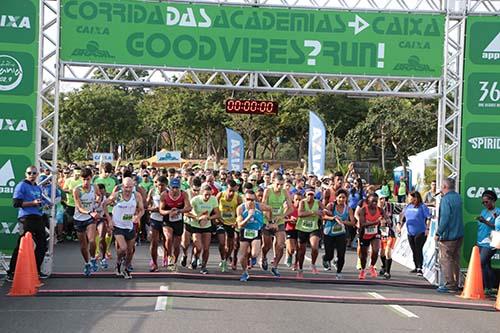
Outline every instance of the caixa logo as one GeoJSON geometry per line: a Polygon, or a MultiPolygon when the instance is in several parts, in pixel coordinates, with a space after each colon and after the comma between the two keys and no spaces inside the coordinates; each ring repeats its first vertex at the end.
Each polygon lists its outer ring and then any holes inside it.
{"type": "Polygon", "coordinates": [[[466,194],[468,198],[480,198],[484,192],[484,191],[489,190],[493,191],[498,195],[496,196],[500,196],[500,187],[478,187],[472,186],[468,188],[467,189],[466,194]]]}
{"type": "Polygon", "coordinates": [[[82,56],[99,58],[103,58],[110,59],[115,58],[115,56],[111,55],[109,51],[105,50],[100,50],[99,44],[97,42],[93,41],[89,41],[86,46],[86,49],[84,49],[78,48],[73,51],[72,55],[75,56],[82,56]]]}
{"type": "Polygon", "coordinates": [[[471,145],[472,149],[495,150],[500,150],[500,137],[476,137],[468,139],[468,141],[471,145]]]}
{"type": "Polygon", "coordinates": [[[0,234],[19,234],[19,225],[18,223],[0,222],[0,234]]]}

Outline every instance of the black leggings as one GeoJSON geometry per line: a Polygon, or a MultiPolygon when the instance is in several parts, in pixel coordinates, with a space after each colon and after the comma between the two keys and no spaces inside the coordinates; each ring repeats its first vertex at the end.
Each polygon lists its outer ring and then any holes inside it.
{"type": "Polygon", "coordinates": [[[35,256],[37,268],[39,273],[41,265],[44,259],[45,253],[47,250],[47,245],[45,227],[42,216],[34,215],[29,215],[20,219],[20,221],[23,225],[23,233],[19,236],[16,247],[12,255],[10,263],[9,274],[15,274],[15,271],[21,238],[27,232],[32,232],[32,237],[36,245],[35,250],[35,256]]]}
{"type": "Polygon", "coordinates": [[[345,262],[346,244],[346,234],[335,236],[330,236],[324,235],[325,254],[324,259],[326,261],[330,261],[333,259],[335,249],[337,252],[337,256],[338,260],[336,265],[337,267],[337,273],[341,273],[345,262]]]}
{"type": "Polygon", "coordinates": [[[425,231],[414,236],[408,235],[408,239],[413,255],[413,259],[415,266],[416,269],[422,269],[423,263],[423,248],[426,241],[427,236],[426,238],[425,231]]]}

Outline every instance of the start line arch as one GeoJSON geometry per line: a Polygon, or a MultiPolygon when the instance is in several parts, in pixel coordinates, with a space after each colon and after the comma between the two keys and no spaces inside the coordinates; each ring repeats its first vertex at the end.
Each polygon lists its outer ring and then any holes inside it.
{"type": "MultiPolygon", "coordinates": [[[[116,0],[91,0],[40,0],[40,25],[38,71],[38,92],[36,122],[36,163],[53,171],[51,177],[56,178],[57,164],[60,82],[105,83],[138,86],[173,86],[197,89],[224,89],[260,92],[269,91],[297,94],[331,93],[365,97],[386,96],[424,98],[439,98],[437,178],[438,187],[447,173],[460,180],[462,108],[464,97],[464,69],[466,21],[473,16],[496,18],[500,15],[500,0],[280,0],[152,1],[122,0],[119,7],[116,0]],[[182,39],[169,40],[155,30],[156,38],[148,41],[145,30],[124,38],[120,27],[134,25],[155,29],[153,22],[141,17],[143,12],[153,13],[158,7],[168,26],[182,39]],[[209,29],[217,24],[219,29],[239,30],[240,37],[233,36],[232,44],[216,29],[197,40],[188,34],[193,27],[209,29]],[[255,27],[258,21],[254,16],[269,19],[263,23],[276,39],[266,42],[245,31],[255,27]],[[343,42],[320,40],[321,33],[329,30],[343,42]],[[352,65],[353,59],[338,60],[362,49],[366,52],[357,59],[357,67],[352,65]],[[397,51],[390,46],[397,38],[398,30],[410,44],[399,44],[397,51]],[[254,53],[253,59],[234,51],[241,45],[254,53]],[[386,36],[374,46],[371,28],[386,36]],[[302,41],[288,40],[284,31],[293,31],[302,41]],[[342,49],[358,37],[363,40],[343,53],[342,49]],[[165,65],[154,55],[174,58],[165,65]],[[322,12],[331,15],[334,25],[330,27],[322,12]],[[147,77],[139,77],[138,70],[148,72],[147,77]],[[394,20],[384,23],[382,16],[394,20]],[[411,16],[418,16],[419,20],[411,22],[411,16]],[[435,24],[443,29],[436,34],[435,24]],[[195,49],[200,53],[191,58],[195,49]],[[291,52],[295,52],[293,57],[285,57],[291,52]],[[112,77],[107,69],[114,69],[112,77]],[[124,54],[125,43],[129,54],[124,54]],[[270,52],[261,51],[265,46],[270,52]],[[219,56],[221,48],[225,53],[219,56]],[[235,52],[242,58],[234,57],[235,52]]],[[[54,234],[55,221],[51,221],[50,233],[54,234]]],[[[53,256],[53,236],[48,253],[53,256]]],[[[55,200],[55,186],[50,196],[55,200]]]]}

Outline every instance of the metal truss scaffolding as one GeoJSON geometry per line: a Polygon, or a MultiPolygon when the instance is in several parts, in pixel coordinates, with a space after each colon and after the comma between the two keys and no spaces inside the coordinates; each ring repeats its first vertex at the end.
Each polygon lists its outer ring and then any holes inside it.
{"type": "MultiPolygon", "coordinates": [[[[437,179],[439,185],[446,175],[452,175],[458,179],[460,163],[460,129],[461,125],[463,69],[466,18],[468,14],[500,15],[500,0],[232,0],[201,0],[197,2],[214,3],[225,5],[251,5],[279,7],[297,7],[321,9],[352,10],[417,13],[442,13],[446,15],[443,76],[439,79],[396,77],[386,77],[347,75],[327,75],[269,72],[201,70],[192,68],[183,70],[176,68],[91,64],[59,61],[59,38],[60,0],[40,0],[41,16],[38,98],[37,157],[39,165],[51,168],[54,181],[56,176],[58,138],[59,82],[105,83],[146,87],[171,86],[199,89],[223,89],[262,92],[279,92],[293,94],[310,94],[327,93],[366,97],[384,96],[426,98],[439,98],[437,179]],[[145,76],[137,75],[139,71],[149,73],[145,76]]],[[[51,221],[51,235],[54,231],[54,221],[51,221]]],[[[51,197],[55,199],[55,186],[51,197]]],[[[53,253],[53,240],[49,251],[53,253]]]]}

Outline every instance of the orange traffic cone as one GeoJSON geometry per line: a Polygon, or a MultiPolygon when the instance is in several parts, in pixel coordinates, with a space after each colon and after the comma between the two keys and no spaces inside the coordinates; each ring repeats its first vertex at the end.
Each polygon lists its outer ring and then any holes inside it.
{"type": "Polygon", "coordinates": [[[468,299],[485,299],[484,291],[483,287],[482,270],[480,260],[479,248],[476,246],[474,246],[472,252],[467,273],[466,281],[465,282],[463,291],[460,297],[468,299]]]}
{"type": "Polygon", "coordinates": [[[497,292],[497,297],[495,305],[494,304],[495,309],[500,311],[500,286],[499,284],[498,294],[497,292]]]}
{"type": "Polygon", "coordinates": [[[17,263],[14,275],[14,279],[12,287],[8,295],[11,296],[30,296],[35,295],[37,291],[36,289],[37,285],[33,277],[32,266],[30,261],[35,262],[32,239],[28,236],[28,238],[26,235],[22,237],[19,250],[17,263]],[[31,244],[31,252],[29,247],[28,243],[31,244]]]}
{"type": "MultiPolygon", "coordinates": [[[[37,287],[39,287],[43,285],[39,279],[37,266],[35,256],[33,255],[34,256],[29,256],[29,266],[34,285],[37,287]]],[[[31,252],[29,253],[34,253],[34,250],[32,234],[28,231],[25,235],[27,242],[26,247],[27,245],[27,251],[31,252]]]]}

